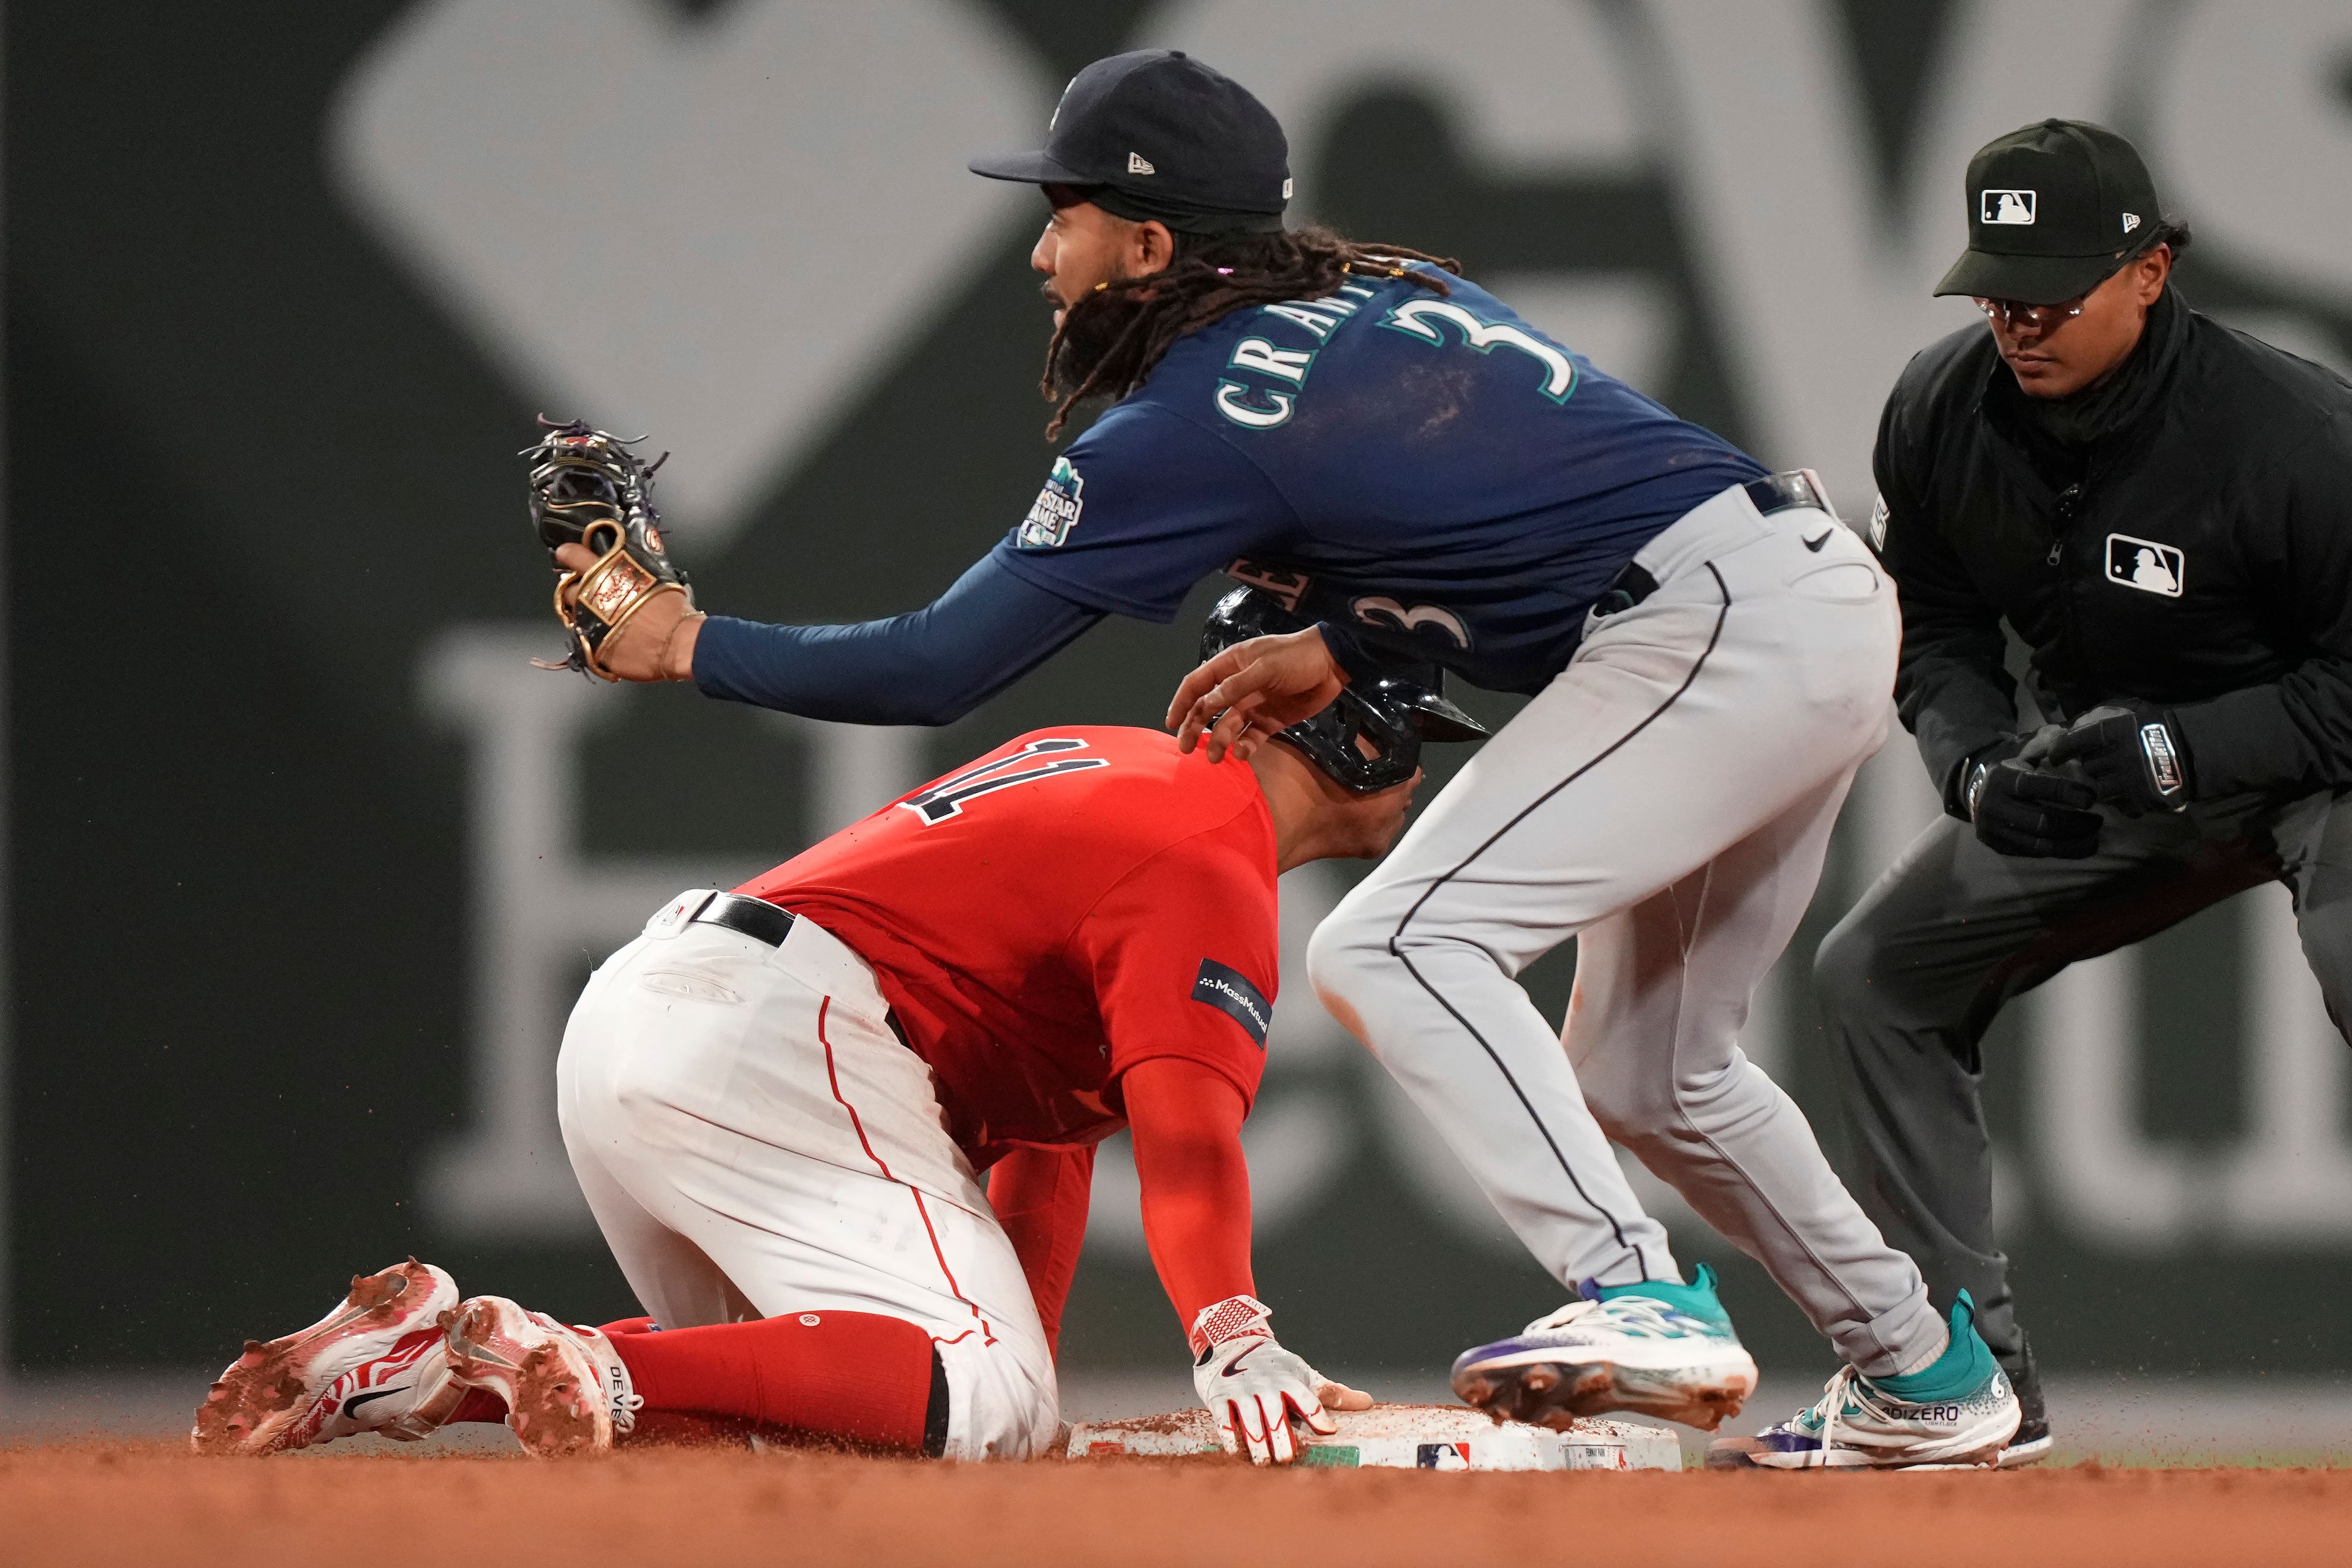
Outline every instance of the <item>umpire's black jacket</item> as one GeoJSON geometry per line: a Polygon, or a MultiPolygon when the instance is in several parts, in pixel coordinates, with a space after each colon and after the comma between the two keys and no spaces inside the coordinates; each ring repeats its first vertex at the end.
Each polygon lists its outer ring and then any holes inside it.
{"type": "Polygon", "coordinates": [[[2139,345],[2109,384],[2067,409],[2031,407],[1981,324],[1955,333],[1914,357],[1886,404],[1874,458],[1880,500],[1872,536],[1897,585],[1906,626],[1895,689],[1900,712],[1955,816],[1960,764],[1972,753],[2019,727],[2000,622],[2005,618],[2031,649],[2030,684],[2048,717],[2064,720],[2118,696],[2171,707],[2189,752],[2192,791],[2201,799],[2251,789],[2287,795],[2352,785],[2352,384],[2192,311],[2168,288],[2152,309],[2139,345]]]}

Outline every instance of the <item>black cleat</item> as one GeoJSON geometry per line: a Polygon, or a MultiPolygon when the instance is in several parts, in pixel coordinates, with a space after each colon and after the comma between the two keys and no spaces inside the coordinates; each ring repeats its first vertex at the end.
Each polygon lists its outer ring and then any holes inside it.
{"type": "Polygon", "coordinates": [[[2010,1380],[2019,1400],[2021,1416],[2016,1432],[2003,1450],[1999,1464],[2003,1469],[2037,1463],[2050,1456],[2053,1444],[2045,1402],[2029,1342],[2021,1331],[2018,1346],[2014,1351],[1998,1352],[1996,1357],[2010,1380]]]}

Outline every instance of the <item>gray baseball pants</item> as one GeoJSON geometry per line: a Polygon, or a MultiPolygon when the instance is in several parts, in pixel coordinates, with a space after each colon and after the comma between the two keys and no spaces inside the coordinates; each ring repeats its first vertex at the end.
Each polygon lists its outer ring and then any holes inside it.
{"type": "Polygon", "coordinates": [[[1889,1240],[1919,1261],[1936,1301],[1948,1304],[1960,1288],[1970,1291],[1987,1344],[2013,1367],[2024,1354],[2006,1266],[1993,1230],[1990,1144],[1979,1096],[1981,1040],[2001,1006],[2068,965],[2136,942],[2245,889],[2281,879],[2294,891],[2301,942],[2340,1033],[2352,1003],[2352,798],[2318,794],[2282,804],[2242,795],[2132,820],[2109,812],[2097,855],[2079,861],[2005,857],[1981,844],[1971,826],[1947,817],[1927,828],[1826,938],[1815,960],[1815,984],[1839,1078],[1859,1195],[1889,1240]]]}
{"type": "Polygon", "coordinates": [[[1658,587],[1638,605],[1594,621],[1572,662],[1473,759],[1391,854],[1321,926],[1309,948],[1309,975],[1326,1004],[1412,1096],[1530,1251],[1563,1284],[1680,1279],[1662,1226],[1641,1209],[1609,1146],[1620,1142],[1769,1271],[1864,1373],[1889,1374],[1933,1351],[1942,1331],[1916,1266],[1890,1247],[1836,1178],[1800,1110],[1736,1045],[1755,987],[1789,941],[1815,889],[1830,830],[1856,768],[1883,741],[1899,627],[1892,587],[1857,539],[1809,507],[1763,514],[1736,488],[1693,510],[1634,557],[1658,587]],[[1525,966],[1570,936],[1579,937],[1576,985],[1563,1037],[1556,1037],[1515,978],[1525,966]]]}

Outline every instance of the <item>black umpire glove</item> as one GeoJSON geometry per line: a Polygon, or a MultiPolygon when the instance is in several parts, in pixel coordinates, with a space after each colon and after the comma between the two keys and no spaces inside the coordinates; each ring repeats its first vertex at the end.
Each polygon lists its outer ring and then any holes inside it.
{"type": "Polygon", "coordinates": [[[2027,858],[2084,858],[2095,852],[2102,825],[2094,788],[2079,781],[2044,773],[2020,758],[2028,738],[2017,735],[1987,748],[1969,760],[1964,778],[1963,799],[1979,840],[2000,854],[2027,858]]]}
{"type": "Polygon", "coordinates": [[[2177,720],[2169,710],[2144,702],[2129,700],[2101,705],[2084,714],[2047,749],[2048,764],[2079,763],[2101,800],[2114,805],[2128,816],[2184,810],[2191,797],[2189,757],[2177,720]]]}

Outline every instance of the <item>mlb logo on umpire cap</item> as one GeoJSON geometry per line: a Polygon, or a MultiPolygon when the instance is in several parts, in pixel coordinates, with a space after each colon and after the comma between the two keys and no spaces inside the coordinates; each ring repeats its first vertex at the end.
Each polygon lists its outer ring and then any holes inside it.
{"type": "Polygon", "coordinates": [[[1986,189],[1980,193],[1980,222],[1991,225],[2030,226],[2035,222],[2036,192],[2030,189],[1986,189]]]}

